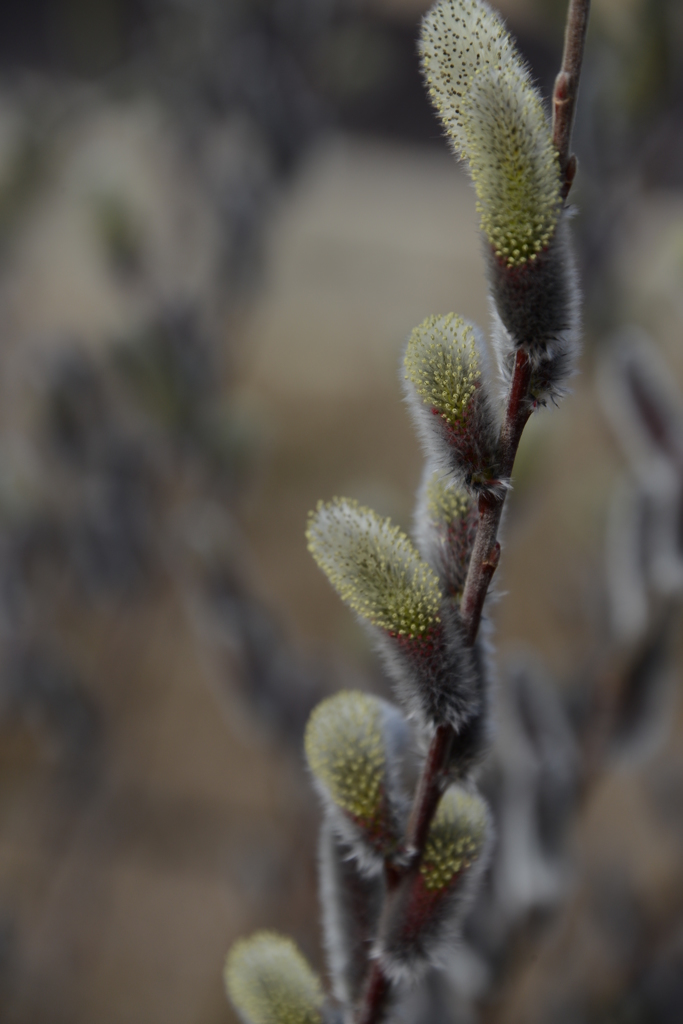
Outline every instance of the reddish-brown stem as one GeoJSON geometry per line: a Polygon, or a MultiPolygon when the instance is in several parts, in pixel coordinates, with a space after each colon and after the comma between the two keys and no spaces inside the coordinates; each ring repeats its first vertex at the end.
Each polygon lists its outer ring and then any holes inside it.
{"type": "Polygon", "coordinates": [[[553,93],[553,143],[559,156],[563,200],[568,196],[576,171],[576,159],[571,152],[571,138],[574,120],[590,6],[590,0],[570,0],[565,32],[564,48],[561,69],[556,78],[553,93]]]}
{"type": "Polygon", "coordinates": [[[500,557],[500,547],[497,536],[507,491],[506,489],[523,429],[532,411],[532,405],[528,396],[531,373],[531,366],[527,354],[520,349],[517,354],[506,414],[502,427],[499,444],[499,464],[498,471],[502,486],[481,495],[479,505],[480,518],[461,603],[461,611],[468,643],[473,646],[477,636],[486,595],[500,557]]]}
{"type": "Polygon", "coordinates": [[[449,726],[443,725],[437,728],[431,744],[416,794],[407,830],[406,841],[406,850],[408,862],[414,859],[418,851],[423,849],[431,821],[446,783],[445,769],[448,763],[453,739],[453,731],[449,726]]]}
{"type": "Polygon", "coordinates": [[[382,1019],[388,1006],[390,991],[390,982],[383,970],[379,961],[375,959],[371,965],[356,1021],[356,1024],[375,1024],[382,1019]]]}

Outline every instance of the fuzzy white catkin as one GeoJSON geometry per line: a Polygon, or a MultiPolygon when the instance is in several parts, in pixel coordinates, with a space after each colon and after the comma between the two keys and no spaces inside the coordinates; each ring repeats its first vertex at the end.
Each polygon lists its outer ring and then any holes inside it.
{"type": "Polygon", "coordinates": [[[386,972],[396,981],[416,981],[430,964],[438,964],[446,949],[457,936],[463,913],[475,889],[487,862],[492,840],[492,825],[486,804],[477,793],[452,785],[443,796],[430,827],[421,864],[417,874],[409,877],[395,894],[385,913],[376,950],[386,972]]]}
{"type": "Polygon", "coordinates": [[[457,476],[463,485],[473,491],[484,490],[495,485],[495,458],[499,427],[490,397],[486,355],[481,333],[475,325],[454,314],[429,316],[411,332],[404,356],[404,383],[407,400],[421,439],[431,459],[457,476]]]}
{"type": "Polygon", "coordinates": [[[336,498],[327,503],[321,502],[310,515],[306,534],[309,550],[343,600],[360,616],[374,626],[396,636],[417,637],[425,635],[439,622],[439,607],[442,596],[437,578],[404,533],[388,519],[383,519],[371,510],[350,499],[336,498]]]}
{"type": "Polygon", "coordinates": [[[423,479],[419,490],[415,518],[415,537],[419,550],[438,575],[445,593],[458,601],[462,594],[479,521],[478,502],[467,490],[459,486],[458,481],[453,475],[434,467],[433,463],[428,460],[423,475],[423,479]]]}
{"type": "Polygon", "coordinates": [[[313,711],[307,724],[304,743],[307,760],[330,821],[364,871],[370,873],[382,870],[385,857],[391,856],[399,844],[405,822],[406,802],[399,782],[400,760],[409,742],[408,726],[398,710],[387,702],[360,691],[342,691],[320,703],[313,711]]]}
{"type": "Polygon", "coordinates": [[[227,993],[245,1024],[322,1024],[323,991],[319,980],[295,945],[290,939],[270,931],[262,931],[235,943],[227,957],[224,972],[224,979],[227,993]]]}
{"type": "Polygon", "coordinates": [[[519,61],[513,42],[499,16],[480,0],[458,0],[458,2],[443,2],[435,4],[423,19],[419,43],[419,51],[430,97],[441,118],[450,140],[457,154],[467,158],[467,138],[462,107],[475,73],[483,67],[504,68],[519,61]]]}

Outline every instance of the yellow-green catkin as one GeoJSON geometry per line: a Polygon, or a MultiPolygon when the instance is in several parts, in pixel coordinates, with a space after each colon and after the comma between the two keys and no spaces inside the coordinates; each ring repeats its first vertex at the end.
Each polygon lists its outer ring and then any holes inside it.
{"type": "Polygon", "coordinates": [[[427,513],[431,521],[436,528],[449,528],[453,523],[467,519],[476,507],[476,503],[468,491],[455,485],[448,475],[440,471],[435,471],[430,478],[427,486],[426,503],[427,513]]]}
{"type": "Polygon", "coordinates": [[[290,939],[270,931],[261,931],[235,943],[227,957],[224,970],[224,980],[227,993],[242,1018],[250,1024],[322,1024],[322,1010],[324,996],[320,981],[296,946],[290,939]]]}
{"type": "Polygon", "coordinates": [[[440,891],[449,887],[455,879],[468,869],[481,854],[486,840],[488,820],[485,804],[481,798],[456,786],[451,786],[443,796],[430,827],[420,871],[426,888],[431,891],[440,891]]]}
{"type": "Polygon", "coordinates": [[[423,68],[431,97],[457,154],[468,161],[477,196],[482,229],[498,258],[510,268],[533,262],[552,238],[561,210],[559,163],[552,142],[551,130],[539,95],[530,80],[529,72],[499,17],[482,0],[440,0],[425,17],[422,25],[420,46],[423,68]]]}
{"type": "Polygon", "coordinates": [[[468,138],[468,155],[470,170],[477,194],[481,225],[496,255],[511,268],[535,259],[548,246],[556,227],[561,208],[559,162],[552,141],[550,127],[539,96],[524,73],[512,66],[498,72],[477,73],[464,104],[464,123],[468,138]]]}
{"type": "Polygon", "coordinates": [[[358,614],[372,624],[396,636],[414,638],[425,636],[439,621],[439,609],[442,595],[437,577],[404,533],[388,519],[381,518],[373,511],[350,499],[336,498],[327,503],[320,502],[315,511],[310,514],[306,534],[309,550],[343,600],[358,614]]]}
{"type": "Polygon", "coordinates": [[[520,62],[514,44],[499,16],[480,0],[442,0],[432,7],[423,20],[418,44],[424,73],[430,98],[458,155],[467,159],[468,140],[463,120],[462,105],[474,76],[481,68],[502,68],[513,62],[520,62]]]}
{"type": "Polygon", "coordinates": [[[445,316],[429,316],[411,333],[404,359],[405,375],[425,403],[435,409],[453,426],[461,423],[481,377],[481,371],[473,325],[452,313],[445,316]]]}
{"type": "Polygon", "coordinates": [[[350,814],[364,822],[378,822],[382,816],[385,782],[386,760],[382,729],[382,714],[379,702],[371,696],[359,691],[343,691],[317,705],[310,716],[305,733],[305,753],[312,772],[327,790],[336,804],[350,814]]]}

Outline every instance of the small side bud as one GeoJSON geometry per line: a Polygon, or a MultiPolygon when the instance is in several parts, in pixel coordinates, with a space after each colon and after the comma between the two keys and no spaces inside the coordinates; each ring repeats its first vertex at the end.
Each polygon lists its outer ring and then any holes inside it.
{"type": "Polygon", "coordinates": [[[415,533],[420,551],[438,575],[446,595],[459,601],[465,584],[470,558],[476,536],[479,518],[477,502],[468,491],[460,487],[452,476],[440,470],[434,470],[428,463],[418,497],[415,533]]]}
{"type": "Polygon", "coordinates": [[[401,840],[403,802],[396,780],[396,768],[392,761],[392,749],[396,728],[393,718],[401,718],[398,711],[379,699],[359,691],[343,691],[317,705],[310,717],[305,734],[305,752],[309,766],[338,831],[351,846],[356,856],[366,868],[381,867],[383,858],[391,856],[401,840]]]}
{"type": "Polygon", "coordinates": [[[320,838],[319,861],[320,892],[324,937],[328,963],[335,998],[349,1011],[355,1004],[361,993],[367,970],[369,959],[375,939],[385,891],[384,879],[381,874],[369,877],[360,871],[352,850],[339,839],[331,822],[323,821],[320,838]]]}
{"type": "Polygon", "coordinates": [[[483,370],[483,344],[480,334],[474,325],[451,313],[445,316],[430,316],[412,332],[405,352],[404,363],[407,396],[419,431],[427,448],[444,467],[450,469],[469,488],[475,491],[489,488],[495,484],[495,466],[498,435],[498,425],[487,393],[483,370]]]}
{"type": "Polygon", "coordinates": [[[388,905],[378,945],[378,953],[389,975],[395,979],[416,979],[430,963],[438,963],[440,955],[456,934],[467,899],[472,895],[486,862],[486,856],[491,840],[491,825],[487,808],[480,796],[451,785],[442,798],[430,828],[423,857],[418,869],[409,876],[396,892],[388,905]]]}
{"type": "Polygon", "coordinates": [[[227,993],[244,1024],[323,1024],[324,995],[320,981],[296,946],[290,939],[269,931],[260,931],[248,938],[237,941],[226,958],[224,980],[227,993]]]}
{"type": "Polygon", "coordinates": [[[309,549],[342,598],[371,626],[394,682],[398,698],[409,713],[417,716],[423,724],[434,725],[448,722],[457,727],[478,710],[478,683],[472,650],[466,646],[464,630],[457,609],[443,605],[443,595],[437,577],[406,536],[388,519],[382,519],[370,510],[346,499],[335,499],[328,504],[320,503],[310,518],[307,533],[309,549]]]}

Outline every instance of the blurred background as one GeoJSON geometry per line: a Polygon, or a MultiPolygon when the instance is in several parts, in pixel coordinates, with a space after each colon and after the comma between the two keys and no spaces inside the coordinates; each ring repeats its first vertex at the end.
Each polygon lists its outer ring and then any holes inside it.
{"type": "MultiPolygon", "coordinates": [[[[234,938],[262,925],[289,932],[323,972],[316,887],[317,805],[303,766],[302,734],[315,702],[345,685],[389,693],[375,654],[304,548],[305,515],[318,499],[348,494],[408,528],[422,459],[401,399],[398,362],[405,336],[425,315],[453,310],[484,325],[489,317],[472,189],[448,152],[421,85],[414,43],[424,0],[29,0],[0,6],[0,1015],[11,1024],[214,1024],[235,1019],[221,989],[222,958],[234,938]]],[[[499,840],[485,886],[449,967],[402,1003],[401,1020],[436,1024],[496,1022],[571,1024],[679,1024],[683,1017],[683,711],[681,701],[683,546],[683,7],[678,0],[594,0],[576,130],[575,238],[585,301],[585,353],[569,399],[533,417],[519,450],[495,605],[497,735],[481,783],[494,809],[499,840]]],[[[547,96],[559,64],[566,0],[501,0],[499,6],[547,96]]]]}

